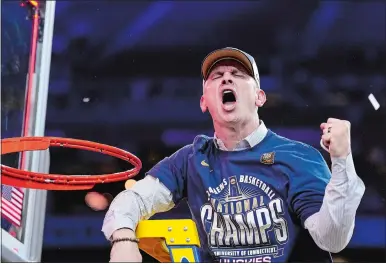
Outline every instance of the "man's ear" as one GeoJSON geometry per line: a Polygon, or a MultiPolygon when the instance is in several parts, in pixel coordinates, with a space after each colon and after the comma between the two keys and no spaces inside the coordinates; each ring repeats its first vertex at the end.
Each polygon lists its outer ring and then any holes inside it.
{"type": "Polygon", "coordinates": [[[258,107],[261,107],[265,104],[266,100],[266,95],[264,91],[260,89],[256,89],[255,101],[255,105],[258,107]]]}
{"type": "Polygon", "coordinates": [[[204,95],[202,95],[200,101],[200,107],[203,113],[205,113],[207,110],[206,102],[205,101],[204,95]]]}

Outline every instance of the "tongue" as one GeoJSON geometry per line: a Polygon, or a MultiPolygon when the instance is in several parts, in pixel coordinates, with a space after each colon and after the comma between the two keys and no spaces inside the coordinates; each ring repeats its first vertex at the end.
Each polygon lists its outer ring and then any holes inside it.
{"type": "Polygon", "coordinates": [[[226,111],[230,111],[234,109],[236,105],[236,102],[225,102],[227,103],[223,103],[223,109],[226,111]]]}

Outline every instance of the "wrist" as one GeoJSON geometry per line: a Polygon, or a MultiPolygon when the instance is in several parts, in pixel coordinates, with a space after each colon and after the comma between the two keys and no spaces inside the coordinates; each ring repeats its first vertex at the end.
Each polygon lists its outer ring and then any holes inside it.
{"type": "Polygon", "coordinates": [[[344,160],[348,158],[350,156],[351,152],[351,148],[349,148],[349,149],[342,153],[342,151],[339,155],[335,154],[337,153],[331,152],[330,153],[331,158],[337,159],[341,159],[344,160]]]}
{"type": "Polygon", "coordinates": [[[135,239],[136,237],[135,233],[132,229],[126,228],[121,228],[113,232],[112,236],[112,240],[120,239],[125,238],[135,239]]]}
{"type": "Polygon", "coordinates": [[[113,246],[118,243],[127,242],[125,243],[129,242],[127,243],[139,244],[139,239],[135,238],[117,238],[119,239],[114,239],[111,241],[111,245],[113,246]]]}

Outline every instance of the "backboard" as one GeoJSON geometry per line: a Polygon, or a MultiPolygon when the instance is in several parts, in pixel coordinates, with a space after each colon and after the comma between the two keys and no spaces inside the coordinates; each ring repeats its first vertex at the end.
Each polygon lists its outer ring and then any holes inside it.
{"type": "MultiPolygon", "coordinates": [[[[47,99],[54,15],[55,11],[55,1],[49,1],[42,7],[38,1],[24,1],[21,6],[19,1],[3,1],[1,12],[2,35],[1,86],[1,138],[5,138],[25,136],[44,136],[47,99]]],[[[40,262],[41,256],[47,191],[16,188],[11,186],[1,185],[1,261],[8,262],[40,262]]],[[[30,171],[43,172],[48,172],[49,166],[49,151],[29,152],[9,154],[2,157],[1,163],[10,166],[30,171]]]]}

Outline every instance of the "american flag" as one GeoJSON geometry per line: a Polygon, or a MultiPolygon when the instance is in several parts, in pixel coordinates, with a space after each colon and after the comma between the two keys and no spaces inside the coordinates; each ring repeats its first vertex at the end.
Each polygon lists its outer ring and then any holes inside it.
{"type": "Polygon", "coordinates": [[[22,220],[22,213],[24,193],[22,189],[10,186],[4,185],[2,185],[1,200],[1,215],[13,223],[15,226],[20,227],[22,220]]]}

